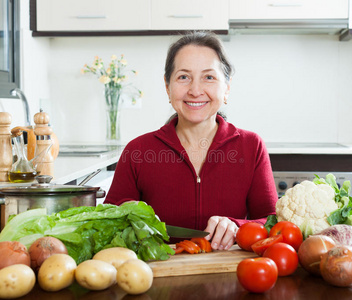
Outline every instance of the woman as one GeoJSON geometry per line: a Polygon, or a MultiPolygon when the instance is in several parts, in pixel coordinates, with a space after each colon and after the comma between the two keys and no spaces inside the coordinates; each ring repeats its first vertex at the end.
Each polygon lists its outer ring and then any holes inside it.
{"type": "Polygon", "coordinates": [[[249,219],[264,222],[268,214],[274,214],[277,195],[268,154],[260,137],[254,133],[240,129],[227,122],[217,113],[223,103],[227,103],[233,69],[226,56],[221,42],[213,33],[195,32],[182,37],[170,46],[166,60],[164,80],[169,101],[178,115],[157,131],[140,136],[127,145],[117,165],[112,185],[104,203],[120,204],[129,200],[141,200],[151,205],[161,220],[167,224],[204,230],[210,233],[207,237],[211,241],[212,249],[227,250],[234,244],[237,228],[249,219]]]}

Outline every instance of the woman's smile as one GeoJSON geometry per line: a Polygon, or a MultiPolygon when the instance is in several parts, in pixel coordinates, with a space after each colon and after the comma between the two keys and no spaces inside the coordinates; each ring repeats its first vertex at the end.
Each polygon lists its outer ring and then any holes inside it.
{"type": "Polygon", "coordinates": [[[193,108],[201,108],[205,106],[208,102],[189,102],[185,101],[185,102],[187,105],[192,107],[193,108]]]}

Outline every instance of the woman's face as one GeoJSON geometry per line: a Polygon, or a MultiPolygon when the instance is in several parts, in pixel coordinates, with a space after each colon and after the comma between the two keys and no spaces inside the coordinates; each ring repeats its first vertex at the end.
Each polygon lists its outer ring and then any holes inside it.
{"type": "Polygon", "coordinates": [[[178,114],[179,121],[184,121],[196,124],[206,121],[215,120],[216,114],[228,96],[230,88],[229,84],[226,80],[222,70],[220,61],[216,53],[213,49],[202,46],[188,45],[181,48],[175,57],[174,66],[174,70],[170,78],[170,83],[165,86],[173,107],[178,114]]]}

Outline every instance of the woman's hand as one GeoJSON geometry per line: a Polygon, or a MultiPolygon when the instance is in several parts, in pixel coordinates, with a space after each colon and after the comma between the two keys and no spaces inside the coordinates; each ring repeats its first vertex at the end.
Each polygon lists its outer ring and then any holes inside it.
{"type": "Polygon", "coordinates": [[[226,217],[217,216],[213,216],[209,218],[207,226],[204,231],[211,233],[204,239],[210,240],[212,239],[211,245],[214,250],[228,250],[235,242],[236,233],[238,229],[238,227],[236,224],[226,217]]]}

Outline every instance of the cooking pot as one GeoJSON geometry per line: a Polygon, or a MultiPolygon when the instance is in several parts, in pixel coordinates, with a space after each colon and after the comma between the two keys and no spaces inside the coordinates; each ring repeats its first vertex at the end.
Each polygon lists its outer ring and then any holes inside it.
{"type": "Polygon", "coordinates": [[[38,182],[31,185],[21,186],[8,186],[0,189],[0,202],[2,199],[1,212],[1,229],[4,227],[9,216],[14,214],[18,214],[27,210],[37,208],[47,208],[47,214],[55,213],[72,207],[87,206],[96,206],[96,198],[101,198],[105,197],[105,192],[98,187],[94,187],[82,185],[60,185],[50,183],[52,177],[47,175],[41,175],[34,177],[38,182]]]}

